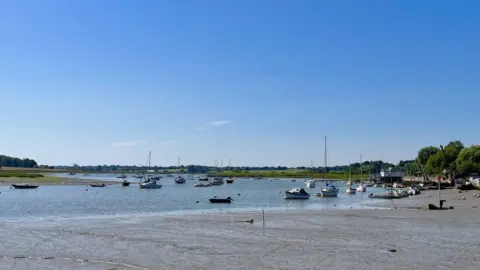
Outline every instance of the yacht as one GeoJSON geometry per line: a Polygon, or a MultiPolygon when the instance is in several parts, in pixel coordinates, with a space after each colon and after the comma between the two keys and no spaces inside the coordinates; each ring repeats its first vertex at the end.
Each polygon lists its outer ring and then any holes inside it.
{"type": "Polygon", "coordinates": [[[351,181],[348,181],[346,185],[346,194],[356,194],[356,188],[352,187],[352,185],[351,181]]]}
{"type": "Polygon", "coordinates": [[[222,177],[215,177],[214,180],[210,181],[210,184],[213,185],[223,185],[224,183],[224,181],[222,177]]]}
{"type": "Polygon", "coordinates": [[[140,188],[147,189],[158,189],[162,187],[162,185],[157,183],[157,181],[155,180],[149,179],[139,184],[140,188]]]}
{"type": "Polygon", "coordinates": [[[185,178],[181,176],[177,176],[175,179],[175,183],[180,184],[184,184],[186,183],[186,179],[185,178]]]}
{"type": "Polygon", "coordinates": [[[310,194],[306,192],[303,188],[292,188],[294,189],[286,190],[285,193],[285,199],[308,199],[310,198],[310,194]]]}
{"type": "Polygon", "coordinates": [[[209,181],[209,178],[205,176],[198,178],[199,181],[209,181]]]}
{"type": "Polygon", "coordinates": [[[306,187],[309,188],[315,188],[315,180],[310,180],[306,181],[306,187]]]}
{"type": "Polygon", "coordinates": [[[321,197],[337,197],[339,190],[334,185],[330,185],[329,181],[328,183],[327,181],[327,186],[324,188],[322,188],[320,193],[316,193],[315,195],[321,197]]]}
{"type": "Polygon", "coordinates": [[[362,183],[360,183],[356,189],[357,192],[366,192],[367,190],[366,186],[362,183]]]}

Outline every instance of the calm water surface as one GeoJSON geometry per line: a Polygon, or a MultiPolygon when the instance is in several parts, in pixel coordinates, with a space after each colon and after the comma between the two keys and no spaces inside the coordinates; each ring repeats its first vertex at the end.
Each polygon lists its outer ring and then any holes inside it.
{"type": "MultiPolygon", "coordinates": [[[[313,195],[309,200],[284,200],[284,191],[291,188],[304,187],[304,179],[293,182],[289,179],[274,180],[264,179],[260,180],[248,179],[238,179],[232,184],[202,188],[192,187],[198,180],[187,180],[187,184],[175,184],[173,177],[165,177],[159,182],[164,186],[160,189],[139,189],[138,184],[133,184],[129,187],[122,187],[118,185],[113,185],[102,188],[95,188],[83,186],[41,186],[37,189],[31,190],[16,190],[9,187],[0,187],[0,219],[4,220],[19,219],[69,218],[90,216],[135,215],[168,214],[178,214],[190,212],[235,211],[245,211],[258,210],[262,208],[276,210],[315,209],[329,209],[362,208],[361,204],[368,199],[368,193],[378,192],[382,189],[369,188],[367,193],[360,193],[350,196],[345,195],[345,182],[336,184],[340,189],[339,198],[321,198],[314,196],[325,184],[324,182],[317,182],[316,188],[305,190],[313,195]],[[231,196],[234,200],[233,204],[209,204],[208,199],[214,196],[222,197],[231,196]]],[[[74,176],[80,178],[104,180],[121,180],[112,175],[103,175],[74,176]]],[[[130,182],[138,180],[129,176],[130,182]]]]}

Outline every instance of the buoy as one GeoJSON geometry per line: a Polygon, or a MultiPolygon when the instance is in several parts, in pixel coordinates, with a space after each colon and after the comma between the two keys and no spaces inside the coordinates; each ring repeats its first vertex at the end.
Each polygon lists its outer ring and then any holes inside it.
{"type": "Polygon", "coordinates": [[[236,194],[239,196],[240,196],[240,193],[236,194]]]}
{"type": "Polygon", "coordinates": [[[196,203],[199,203],[199,201],[196,201],[196,203]]]}

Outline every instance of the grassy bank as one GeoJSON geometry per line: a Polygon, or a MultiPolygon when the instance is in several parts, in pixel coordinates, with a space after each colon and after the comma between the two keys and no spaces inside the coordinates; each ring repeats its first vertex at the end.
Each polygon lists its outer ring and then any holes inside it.
{"type": "MultiPolygon", "coordinates": [[[[325,178],[325,173],[314,173],[310,171],[302,170],[286,170],[284,171],[234,171],[212,172],[208,175],[217,175],[227,177],[254,177],[277,178],[314,178],[318,179],[325,178]]],[[[326,177],[327,179],[342,180],[346,180],[349,178],[348,174],[342,173],[327,173],[326,177]]],[[[361,179],[361,175],[352,175],[352,180],[361,179]]],[[[363,178],[366,179],[366,175],[363,175],[363,178]]]]}

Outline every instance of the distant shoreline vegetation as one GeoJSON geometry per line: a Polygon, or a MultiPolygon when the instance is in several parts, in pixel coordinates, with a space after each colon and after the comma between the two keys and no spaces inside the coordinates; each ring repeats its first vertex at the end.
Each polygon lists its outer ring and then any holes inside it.
{"type": "Polygon", "coordinates": [[[148,167],[142,166],[100,165],[80,166],[76,164],[72,166],[58,166],[38,165],[35,160],[27,158],[23,159],[0,155],[0,177],[40,177],[41,173],[69,172],[84,173],[139,173],[150,169],[149,173],[166,174],[179,173],[219,175],[227,177],[260,177],[283,178],[324,178],[326,170],[328,179],[347,179],[350,171],[353,179],[359,179],[363,173],[364,179],[370,175],[380,173],[381,169],[404,172],[406,176],[419,175],[438,175],[467,176],[473,173],[480,173],[480,145],[473,145],[469,147],[465,147],[462,142],[457,140],[449,142],[445,147],[441,145],[424,147],[419,150],[417,156],[414,160],[404,160],[396,164],[380,161],[365,161],[361,164],[357,162],[349,165],[330,166],[326,168],[322,167],[308,167],[302,166],[291,168],[284,166],[273,167],[269,166],[258,167],[246,166],[228,166],[224,167],[193,165],[169,166],[165,167],[157,166],[148,167]]]}

